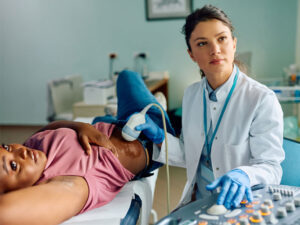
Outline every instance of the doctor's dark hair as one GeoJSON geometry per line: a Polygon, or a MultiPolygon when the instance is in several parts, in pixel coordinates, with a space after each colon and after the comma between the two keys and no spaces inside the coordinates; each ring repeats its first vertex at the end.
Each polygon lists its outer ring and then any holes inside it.
{"type": "MultiPolygon", "coordinates": [[[[199,22],[203,22],[215,19],[220,21],[226,26],[230,29],[232,38],[234,38],[234,33],[233,35],[234,28],[231,21],[230,20],[226,14],[220,9],[214,6],[210,5],[206,5],[201,8],[196,10],[188,16],[187,15],[186,21],[183,27],[182,28],[182,32],[185,36],[185,40],[189,51],[191,51],[191,47],[189,41],[192,33],[199,22]]],[[[241,62],[235,58],[234,63],[239,67],[241,71],[246,72],[247,72],[247,67],[241,62]]],[[[204,71],[200,70],[201,77],[205,77],[204,71]]]]}
{"type": "Polygon", "coordinates": [[[201,8],[196,10],[187,17],[186,20],[185,24],[182,28],[182,32],[185,36],[186,43],[188,47],[189,50],[191,51],[190,43],[189,42],[191,34],[192,33],[199,22],[203,22],[215,19],[221,21],[226,26],[230,29],[232,37],[234,37],[233,32],[234,28],[230,20],[226,14],[220,9],[214,6],[210,5],[205,5],[205,6],[201,8]]]}

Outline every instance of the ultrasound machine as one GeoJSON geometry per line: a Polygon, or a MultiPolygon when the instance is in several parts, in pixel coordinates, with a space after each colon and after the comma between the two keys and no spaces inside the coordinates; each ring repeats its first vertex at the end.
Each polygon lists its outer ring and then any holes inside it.
{"type": "Polygon", "coordinates": [[[203,200],[195,201],[178,209],[157,222],[156,225],[267,225],[271,224],[284,225],[300,225],[300,181],[298,173],[300,169],[300,165],[299,161],[300,157],[300,143],[284,137],[283,143],[283,147],[285,151],[285,159],[282,163],[283,174],[281,182],[281,185],[257,185],[252,187],[254,200],[250,203],[246,201],[242,201],[239,207],[231,210],[228,210],[222,206],[215,205],[218,195],[216,194],[203,200]]]}
{"type": "Polygon", "coordinates": [[[297,187],[285,185],[258,185],[253,187],[253,201],[250,203],[245,200],[241,202],[239,207],[228,211],[223,205],[215,205],[218,195],[216,194],[203,200],[197,200],[186,205],[173,212],[156,223],[156,225],[266,225],[270,224],[285,225],[300,225],[300,187],[297,187]]]}

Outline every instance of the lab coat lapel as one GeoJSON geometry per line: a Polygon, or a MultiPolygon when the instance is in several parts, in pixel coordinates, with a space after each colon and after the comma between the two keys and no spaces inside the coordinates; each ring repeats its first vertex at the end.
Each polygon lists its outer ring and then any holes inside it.
{"type": "Polygon", "coordinates": [[[187,162],[191,162],[187,167],[187,177],[190,182],[192,181],[196,173],[202,150],[205,139],[203,124],[203,99],[202,93],[203,87],[205,83],[203,78],[203,80],[197,84],[198,85],[193,88],[197,88],[195,95],[194,93],[194,98],[190,98],[186,105],[185,109],[189,110],[189,112],[185,114],[189,116],[184,119],[184,133],[185,143],[186,143],[185,147],[187,162]],[[192,120],[188,118],[198,118],[192,120]]]}

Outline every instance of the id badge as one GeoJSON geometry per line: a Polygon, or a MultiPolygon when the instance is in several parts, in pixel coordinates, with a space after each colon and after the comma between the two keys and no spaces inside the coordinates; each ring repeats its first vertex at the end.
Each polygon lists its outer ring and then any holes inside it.
{"type": "Polygon", "coordinates": [[[201,176],[207,183],[211,183],[214,179],[214,176],[212,170],[211,171],[208,167],[204,166],[206,165],[202,163],[200,164],[201,166],[201,176]]]}

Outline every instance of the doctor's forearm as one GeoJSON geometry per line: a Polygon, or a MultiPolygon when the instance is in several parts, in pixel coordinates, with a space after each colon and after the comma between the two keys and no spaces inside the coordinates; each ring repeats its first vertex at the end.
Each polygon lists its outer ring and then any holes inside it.
{"type": "MultiPolygon", "coordinates": [[[[184,148],[182,140],[168,133],[167,132],[168,152],[168,161],[170,165],[175,166],[181,167],[185,168],[186,166],[184,148]]],[[[155,144],[153,146],[153,160],[163,163],[167,162],[166,161],[166,141],[164,141],[161,145],[160,147],[155,144]]]]}

